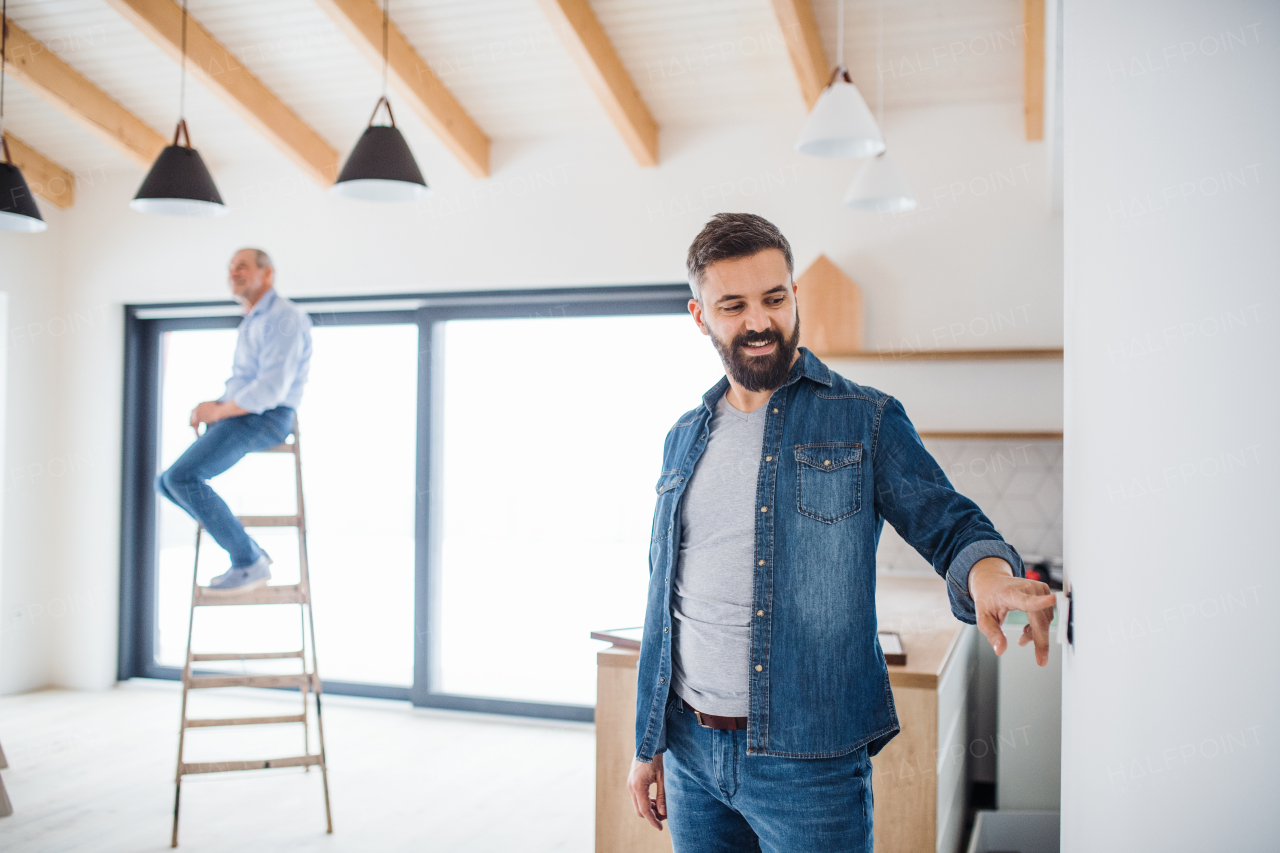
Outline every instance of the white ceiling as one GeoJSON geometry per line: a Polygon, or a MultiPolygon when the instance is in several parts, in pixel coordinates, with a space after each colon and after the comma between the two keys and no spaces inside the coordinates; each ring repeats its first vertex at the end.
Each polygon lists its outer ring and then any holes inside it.
{"type": "MultiPolygon", "coordinates": [[[[659,126],[697,126],[804,113],[802,99],[770,0],[592,0],[592,5],[659,126]]],[[[610,127],[609,122],[535,0],[391,0],[391,18],[482,129],[495,141],[517,141],[610,127]]],[[[347,152],[364,128],[381,87],[380,74],[311,0],[189,0],[189,12],[275,93],[340,152],[347,152]]],[[[949,103],[1020,100],[1022,81],[1021,3],[1017,0],[883,0],[883,84],[886,109],[949,103]]],[[[164,136],[170,136],[178,114],[179,66],[102,0],[9,0],[9,17],[164,136]]],[[[97,171],[135,168],[127,158],[10,78],[6,95],[6,128],[52,159],[86,177],[97,171]]],[[[217,97],[188,77],[186,113],[195,145],[211,164],[285,157],[217,97]]],[[[846,63],[874,110],[876,93],[877,0],[846,0],[846,63]]],[[[426,170],[461,168],[393,90],[397,119],[426,170]]],[[[812,0],[830,63],[836,60],[836,0],[812,0]]]]}

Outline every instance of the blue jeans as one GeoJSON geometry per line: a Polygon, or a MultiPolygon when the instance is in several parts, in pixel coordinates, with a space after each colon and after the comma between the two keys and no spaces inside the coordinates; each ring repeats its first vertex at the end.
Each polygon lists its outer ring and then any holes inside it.
{"type": "Polygon", "coordinates": [[[746,730],[715,730],[702,728],[678,696],[669,705],[667,747],[663,766],[669,828],[676,853],[873,853],[871,764],[866,746],[834,758],[807,759],[746,755],[746,730]]]}
{"type": "Polygon", "coordinates": [[[232,511],[208,484],[207,480],[229,469],[248,453],[273,447],[283,442],[294,428],[295,412],[291,407],[281,406],[258,414],[249,414],[230,418],[208,425],[205,432],[157,480],[157,490],[196,519],[231,557],[233,568],[244,568],[253,564],[262,554],[262,550],[246,532],[232,511]]]}

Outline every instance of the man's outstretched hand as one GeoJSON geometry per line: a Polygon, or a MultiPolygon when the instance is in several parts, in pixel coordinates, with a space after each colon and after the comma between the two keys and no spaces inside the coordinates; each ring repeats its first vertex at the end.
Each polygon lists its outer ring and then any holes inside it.
{"type": "Polygon", "coordinates": [[[996,654],[1001,655],[1006,649],[1006,639],[1002,626],[1007,613],[1014,610],[1027,612],[1028,621],[1018,642],[1020,647],[1034,641],[1037,665],[1047,665],[1049,652],[1049,627],[1053,618],[1056,599],[1047,584],[1015,577],[1009,564],[1003,558],[987,557],[974,564],[969,574],[969,592],[975,604],[978,628],[987,638],[996,654]]]}
{"type": "Polygon", "coordinates": [[[649,764],[634,759],[628,778],[628,786],[637,815],[645,819],[660,832],[662,828],[661,820],[665,819],[667,815],[663,774],[663,754],[656,754],[649,764]],[[656,785],[656,800],[650,797],[650,785],[656,785]]]}

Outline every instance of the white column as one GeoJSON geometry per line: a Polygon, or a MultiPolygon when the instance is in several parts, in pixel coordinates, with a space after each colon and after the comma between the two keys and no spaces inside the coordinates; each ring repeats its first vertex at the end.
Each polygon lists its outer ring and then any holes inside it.
{"type": "Polygon", "coordinates": [[[1269,0],[1065,0],[1065,561],[1075,600],[1074,644],[1064,659],[1062,826],[1064,852],[1280,850],[1280,648],[1275,640],[1280,590],[1280,53],[1280,3],[1269,0]]]}

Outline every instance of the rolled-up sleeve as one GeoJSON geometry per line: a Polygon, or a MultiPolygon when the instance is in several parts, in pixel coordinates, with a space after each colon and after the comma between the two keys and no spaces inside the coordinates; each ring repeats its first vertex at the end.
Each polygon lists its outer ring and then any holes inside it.
{"type": "Polygon", "coordinates": [[[260,414],[283,403],[299,372],[307,347],[307,324],[294,313],[283,313],[263,324],[256,354],[258,363],[255,375],[244,385],[234,390],[228,389],[226,396],[248,412],[260,414]]]}
{"type": "Polygon", "coordinates": [[[978,561],[989,556],[1007,560],[1017,577],[1025,576],[1021,558],[996,530],[991,522],[974,502],[956,491],[924,445],[902,406],[896,399],[890,398],[884,406],[872,453],[876,512],[891,524],[903,539],[920,553],[946,581],[952,612],[962,621],[972,624],[976,621],[975,609],[968,587],[969,572],[978,561]]]}
{"type": "Polygon", "coordinates": [[[1011,566],[1016,576],[1025,577],[1024,567],[1020,556],[1014,548],[1001,539],[975,541],[964,547],[947,568],[946,573],[949,598],[952,610],[961,620],[972,624],[976,622],[976,613],[973,601],[968,588],[968,580],[971,569],[978,561],[987,557],[995,557],[1003,559],[1011,566]]]}

